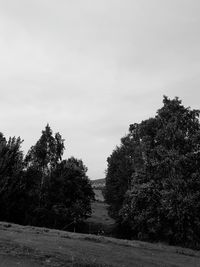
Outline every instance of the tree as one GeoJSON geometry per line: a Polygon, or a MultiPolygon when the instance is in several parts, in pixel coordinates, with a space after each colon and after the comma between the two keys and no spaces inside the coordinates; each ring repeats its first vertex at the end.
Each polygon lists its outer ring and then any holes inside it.
{"type": "Polygon", "coordinates": [[[72,222],[74,223],[78,223],[87,218],[91,215],[91,201],[94,200],[94,193],[88,178],[86,175],[87,169],[84,165],[82,161],[72,157],[67,160],[63,160],[57,167],[51,176],[50,182],[49,199],[49,207],[54,215],[54,227],[63,227],[72,222]]]}
{"type": "Polygon", "coordinates": [[[129,227],[131,236],[142,239],[163,239],[175,244],[195,245],[196,243],[200,243],[200,179],[200,136],[199,111],[184,107],[178,97],[171,100],[164,96],[163,103],[163,107],[159,109],[155,117],[130,126],[129,132],[130,138],[134,148],[132,155],[134,159],[135,169],[131,176],[131,186],[124,197],[123,207],[118,213],[120,222],[129,227]]]}
{"type": "Polygon", "coordinates": [[[43,131],[41,136],[34,146],[33,145],[27,154],[26,159],[27,164],[28,162],[28,166],[34,166],[41,170],[42,171],[44,175],[50,173],[48,172],[52,170],[51,169],[55,168],[57,164],[61,161],[64,150],[65,149],[64,144],[64,140],[59,133],[56,133],[53,137],[53,133],[48,123],[47,125],[43,131]]]}
{"type": "Polygon", "coordinates": [[[132,146],[130,138],[130,134],[121,139],[121,145],[115,149],[107,160],[108,164],[106,175],[106,182],[105,193],[104,191],[106,201],[109,205],[109,211],[110,215],[114,218],[118,218],[118,213],[122,206],[124,199],[126,191],[130,188],[131,177],[134,170],[134,162],[132,156],[132,146]]]}
{"type": "Polygon", "coordinates": [[[14,221],[18,217],[20,210],[18,203],[22,190],[22,186],[20,178],[24,167],[23,160],[23,153],[21,150],[21,145],[23,141],[19,138],[12,137],[14,138],[9,137],[8,142],[1,132],[0,134],[0,209],[1,211],[0,216],[0,220],[7,220],[14,221]]]}
{"type": "Polygon", "coordinates": [[[27,167],[25,175],[26,185],[29,201],[34,200],[30,203],[31,207],[27,217],[31,220],[31,224],[58,228],[62,228],[72,221],[80,222],[91,214],[91,201],[93,200],[94,196],[90,182],[86,175],[87,170],[82,161],[74,158],[73,157],[67,160],[63,160],[62,157],[64,150],[64,140],[58,132],[53,137],[53,133],[49,125],[47,125],[40,138],[35,145],[31,148],[26,157],[26,165],[27,167]],[[33,184],[31,186],[31,179],[33,184]]]}
{"type": "Polygon", "coordinates": [[[56,167],[60,161],[61,161],[64,150],[64,140],[59,133],[56,133],[53,137],[53,133],[49,125],[48,123],[47,125],[44,129],[40,138],[36,143],[34,147],[33,145],[27,154],[25,161],[27,165],[28,168],[30,168],[38,170],[41,172],[40,191],[40,202],[45,201],[44,196],[45,198],[45,182],[49,183],[47,182],[49,181],[45,181],[51,173],[56,167]]]}

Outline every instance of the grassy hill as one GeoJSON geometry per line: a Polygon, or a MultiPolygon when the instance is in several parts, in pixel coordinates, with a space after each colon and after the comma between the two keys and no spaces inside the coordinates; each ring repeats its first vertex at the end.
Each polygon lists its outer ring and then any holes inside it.
{"type": "Polygon", "coordinates": [[[177,247],[172,247],[161,244],[154,244],[138,241],[122,240],[104,236],[111,233],[114,226],[114,221],[108,216],[107,205],[104,201],[101,189],[105,184],[105,179],[100,179],[93,182],[93,188],[95,193],[96,201],[92,203],[92,216],[85,222],[85,232],[90,234],[71,233],[69,232],[50,229],[27,226],[22,226],[14,224],[0,222],[0,267],[40,267],[44,266],[51,267],[65,267],[69,266],[80,267],[127,267],[168,266],[186,266],[191,267],[200,266],[200,252],[189,249],[177,247]]]}
{"type": "Polygon", "coordinates": [[[105,178],[101,179],[91,180],[92,186],[93,188],[97,188],[102,189],[105,187],[105,178]]]}
{"type": "Polygon", "coordinates": [[[164,266],[184,266],[191,267],[200,266],[200,252],[176,247],[171,247],[160,244],[152,244],[143,242],[122,240],[100,236],[79,234],[41,228],[4,223],[0,223],[0,267],[12,267],[16,266],[25,267],[39,267],[44,266],[59,267],[63,266],[96,267],[104,267],[108,266],[123,267],[155,266],[159,267],[164,266]]]}
{"type": "Polygon", "coordinates": [[[95,195],[95,200],[102,202],[104,201],[104,196],[103,198],[102,190],[104,189],[105,185],[105,179],[97,179],[95,180],[91,180],[92,185],[95,195]]]}
{"type": "Polygon", "coordinates": [[[89,233],[96,234],[100,233],[104,233],[104,235],[112,235],[112,232],[114,228],[115,223],[113,219],[109,217],[107,209],[107,204],[103,202],[96,201],[92,203],[92,216],[88,219],[87,220],[87,227],[86,232],[89,233]]]}
{"type": "Polygon", "coordinates": [[[97,233],[100,231],[104,232],[106,235],[110,235],[113,229],[114,225],[114,220],[109,217],[107,207],[108,209],[108,205],[104,202],[104,197],[102,191],[105,186],[105,179],[99,179],[97,180],[93,180],[92,182],[93,190],[95,194],[95,200],[97,200],[92,203],[92,216],[87,220],[88,226],[88,233],[97,233]]]}
{"type": "Polygon", "coordinates": [[[104,197],[102,193],[102,190],[100,189],[96,189],[94,188],[93,190],[95,194],[95,200],[100,202],[104,202],[104,197]]]}

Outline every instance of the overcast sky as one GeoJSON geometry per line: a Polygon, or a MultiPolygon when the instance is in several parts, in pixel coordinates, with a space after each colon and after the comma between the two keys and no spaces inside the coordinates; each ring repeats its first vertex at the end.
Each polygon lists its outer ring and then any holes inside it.
{"type": "Polygon", "coordinates": [[[103,178],[106,167],[106,160],[120,140],[128,131],[129,124],[143,120],[155,115],[157,109],[162,106],[162,98],[164,94],[170,97],[179,96],[183,101],[183,105],[200,109],[200,0],[0,0],[0,130],[6,137],[13,136],[21,136],[24,140],[23,149],[26,153],[30,146],[35,144],[46,124],[49,123],[54,132],[59,132],[65,140],[66,151],[65,158],[73,155],[78,158],[82,158],[88,169],[88,174],[91,179],[103,178]]]}

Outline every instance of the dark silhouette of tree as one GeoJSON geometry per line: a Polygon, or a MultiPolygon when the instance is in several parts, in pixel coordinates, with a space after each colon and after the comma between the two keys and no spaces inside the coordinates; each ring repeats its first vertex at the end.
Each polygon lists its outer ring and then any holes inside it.
{"type": "Polygon", "coordinates": [[[106,175],[106,185],[104,193],[106,201],[109,205],[109,213],[113,218],[117,218],[119,211],[122,207],[125,195],[126,192],[130,186],[131,178],[132,174],[134,170],[134,164],[133,159],[131,153],[131,148],[129,136],[125,136],[122,140],[121,146],[117,147],[116,148],[111,155],[107,160],[108,164],[106,175]]]}
{"type": "Polygon", "coordinates": [[[46,186],[48,182],[48,178],[52,171],[52,170],[56,168],[57,164],[61,161],[64,150],[64,140],[59,133],[56,133],[53,137],[53,133],[48,123],[47,125],[43,131],[41,136],[34,146],[33,145],[27,154],[27,155],[25,160],[27,164],[28,168],[36,169],[40,171],[41,172],[40,191],[40,202],[45,201],[45,186],[46,186]],[[44,180],[47,179],[47,181],[44,180]]]}
{"type": "Polygon", "coordinates": [[[74,158],[71,158],[67,160],[62,160],[62,156],[64,151],[64,140],[58,132],[53,137],[53,133],[49,125],[47,125],[40,138],[37,142],[35,146],[31,147],[25,159],[27,168],[26,173],[26,185],[30,190],[30,195],[36,200],[33,202],[36,206],[31,209],[33,211],[29,217],[32,218],[32,224],[51,227],[62,228],[67,224],[73,221],[79,222],[87,217],[91,214],[91,201],[93,200],[94,196],[90,182],[86,175],[87,169],[83,164],[83,162],[74,158]],[[30,176],[34,181],[34,187],[30,185],[30,176]]]}
{"type": "Polygon", "coordinates": [[[7,141],[5,137],[0,132],[0,219],[17,223],[58,228],[66,228],[66,224],[73,223],[74,227],[88,217],[91,213],[91,202],[94,198],[94,194],[89,180],[86,174],[87,170],[82,161],[72,157],[67,160],[63,160],[62,157],[64,150],[64,140],[58,132],[54,135],[49,125],[47,125],[41,136],[34,146],[31,147],[24,160],[23,155],[20,147],[22,142],[20,138],[11,138],[7,141]]]}
{"type": "Polygon", "coordinates": [[[23,169],[23,154],[20,148],[22,141],[20,138],[10,137],[8,140],[8,142],[1,132],[0,134],[0,212],[0,220],[7,220],[11,221],[15,220],[17,212],[20,208],[17,203],[18,203],[21,187],[21,176],[23,169]]]}
{"type": "Polygon", "coordinates": [[[67,160],[63,160],[57,167],[52,174],[50,180],[50,185],[49,204],[51,209],[54,214],[54,225],[59,225],[63,227],[71,222],[78,223],[87,218],[91,215],[91,200],[94,200],[94,193],[88,178],[86,175],[87,169],[83,164],[81,160],[76,159],[73,157],[67,160]]]}
{"type": "MultiPolygon", "coordinates": [[[[129,234],[133,237],[141,239],[163,239],[175,244],[195,245],[200,242],[200,175],[200,136],[199,111],[184,107],[178,97],[171,100],[164,96],[163,103],[163,107],[159,109],[156,116],[140,123],[131,125],[129,131],[129,138],[132,144],[132,156],[135,168],[131,175],[131,185],[126,192],[124,196],[123,208],[118,213],[118,219],[122,224],[130,229],[129,234]]],[[[129,179],[125,178],[124,183],[129,179]]]]}

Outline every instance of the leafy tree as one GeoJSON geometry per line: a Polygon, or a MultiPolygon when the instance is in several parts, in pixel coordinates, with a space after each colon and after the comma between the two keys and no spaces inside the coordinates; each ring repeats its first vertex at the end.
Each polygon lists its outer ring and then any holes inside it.
{"type": "Polygon", "coordinates": [[[20,177],[24,167],[23,162],[23,153],[21,149],[22,140],[20,138],[10,137],[7,141],[1,132],[0,134],[0,209],[1,211],[0,216],[0,220],[10,220],[12,221],[16,219],[20,211],[20,209],[18,205],[19,197],[21,194],[21,181],[20,177]]]}
{"type": "Polygon", "coordinates": [[[132,156],[132,146],[130,138],[130,134],[121,139],[121,145],[115,149],[111,155],[107,160],[108,164],[106,175],[106,185],[104,193],[106,201],[109,205],[109,211],[110,215],[114,218],[118,218],[118,213],[122,206],[126,192],[130,186],[131,178],[134,171],[134,162],[132,156]]]}
{"type": "Polygon", "coordinates": [[[41,176],[40,187],[40,197],[39,195],[40,203],[45,201],[45,187],[47,186],[48,182],[48,177],[51,173],[56,167],[59,162],[61,161],[64,150],[64,140],[59,133],[56,133],[53,137],[53,133],[49,125],[49,124],[44,128],[46,129],[42,131],[42,134],[40,138],[35,145],[31,147],[31,148],[27,154],[25,161],[27,165],[28,168],[39,170],[41,173],[40,178],[41,176]]]}
{"type": "Polygon", "coordinates": [[[86,175],[87,169],[83,164],[82,160],[78,160],[72,157],[67,160],[63,160],[57,167],[51,176],[50,182],[49,207],[54,215],[54,226],[58,226],[62,227],[66,226],[69,222],[74,222],[78,223],[85,219],[91,215],[91,200],[94,200],[94,193],[88,178],[86,175]]]}
{"type": "Polygon", "coordinates": [[[200,186],[200,136],[199,111],[184,107],[178,97],[171,100],[164,96],[163,103],[163,107],[159,109],[155,117],[130,126],[129,134],[133,149],[132,154],[135,170],[131,176],[131,185],[125,195],[124,198],[123,208],[118,212],[118,217],[123,225],[129,226],[131,236],[143,239],[163,239],[175,244],[195,245],[200,243],[200,186]]]}
{"type": "Polygon", "coordinates": [[[24,160],[21,148],[22,139],[13,137],[7,141],[1,132],[0,135],[0,220],[11,221],[17,223],[50,227],[63,228],[67,224],[73,222],[74,226],[86,218],[91,215],[91,202],[94,198],[94,194],[88,178],[86,174],[87,170],[82,161],[72,157],[67,160],[62,160],[62,156],[64,151],[64,141],[58,132],[54,135],[49,125],[47,125],[40,138],[33,147],[32,146],[24,160]]]}
{"type": "Polygon", "coordinates": [[[27,164],[28,162],[28,166],[34,166],[41,170],[42,171],[44,175],[50,173],[51,169],[55,168],[57,164],[61,161],[64,150],[64,140],[59,133],[56,133],[53,137],[53,133],[49,125],[49,124],[44,128],[46,129],[42,131],[42,134],[40,138],[35,145],[31,147],[31,148],[27,154],[26,159],[27,164]]]}
{"type": "Polygon", "coordinates": [[[62,156],[64,151],[64,141],[59,133],[56,133],[54,137],[51,128],[47,125],[36,145],[31,148],[25,159],[27,168],[25,174],[26,186],[30,203],[29,211],[27,217],[31,220],[31,224],[60,228],[63,228],[68,223],[74,221],[78,222],[89,216],[91,213],[91,202],[94,196],[90,182],[86,175],[87,169],[83,164],[83,162],[74,158],[73,157],[67,160],[62,160],[62,156]],[[31,186],[31,179],[33,183],[31,186]]]}
{"type": "Polygon", "coordinates": [[[29,167],[23,171],[22,179],[23,189],[23,194],[25,202],[23,206],[24,212],[24,219],[23,224],[34,225],[38,225],[38,220],[39,222],[38,215],[38,209],[41,205],[41,183],[42,175],[43,175],[41,171],[33,166],[29,167]]]}

